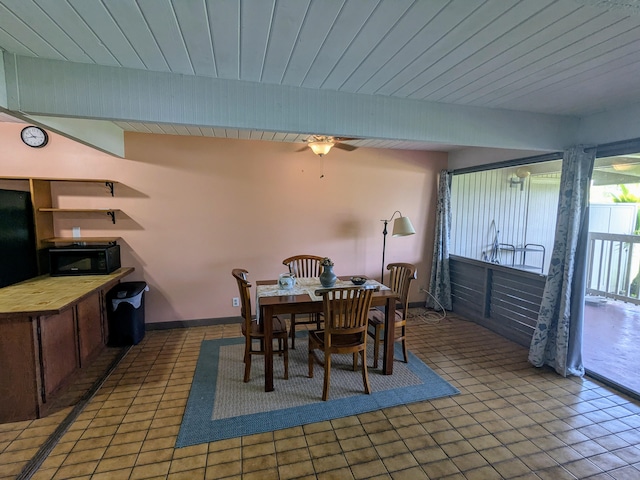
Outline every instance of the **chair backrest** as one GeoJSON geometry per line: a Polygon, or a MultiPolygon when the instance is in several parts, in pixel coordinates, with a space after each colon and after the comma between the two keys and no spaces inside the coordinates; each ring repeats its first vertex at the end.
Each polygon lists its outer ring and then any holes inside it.
{"type": "Polygon", "coordinates": [[[323,305],[325,328],[325,332],[330,335],[339,334],[349,334],[349,335],[361,333],[366,337],[366,333],[368,322],[368,313],[371,306],[372,294],[379,288],[349,287],[340,288],[322,289],[316,290],[315,294],[323,297],[323,305]]]}
{"type": "Polygon", "coordinates": [[[416,266],[408,263],[392,263],[387,266],[387,269],[391,271],[389,287],[399,296],[399,301],[402,306],[404,316],[406,315],[408,307],[408,298],[410,285],[412,280],[416,279],[416,266]]]}
{"type": "Polygon", "coordinates": [[[248,270],[237,268],[232,270],[232,274],[235,278],[238,286],[241,304],[241,314],[245,322],[245,324],[250,325],[252,320],[251,304],[250,295],[251,283],[247,280],[248,270]]]}
{"type": "Polygon", "coordinates": [[[283,264],[289,268],[289,272],[299,278],[318,277],[322,272],[323,268],[321,264],[324,257],[313,255],[296,255],[283,260],[283,264]]]}

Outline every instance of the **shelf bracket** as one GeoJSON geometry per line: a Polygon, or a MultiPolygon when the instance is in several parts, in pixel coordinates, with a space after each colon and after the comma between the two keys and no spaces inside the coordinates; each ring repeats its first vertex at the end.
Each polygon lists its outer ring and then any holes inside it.
{"type": "Polygon", "coordinates": [[[109,217],[110,215],[113,224],[117,223],[116,222],[115,215],[115,211],[111,210],[106,212],[109,217]]]}
{"type": "Polygon", "coordinates": [[[110,181],[106,181],[105,184],[107,188],[108,188],[110,192],[112,197],[114,196],[114,182],[110,181]]]}

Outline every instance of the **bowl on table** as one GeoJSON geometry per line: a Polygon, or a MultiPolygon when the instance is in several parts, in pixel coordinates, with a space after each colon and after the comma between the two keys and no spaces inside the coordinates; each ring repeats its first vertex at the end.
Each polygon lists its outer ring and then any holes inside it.
{"type": "Polygon", "coordinates": [[[359,276],[355,276],[350,278],[351,282],[356,285],[363,285],[365,282],[366,284],[367,278],[365,277],[359,276]]]}

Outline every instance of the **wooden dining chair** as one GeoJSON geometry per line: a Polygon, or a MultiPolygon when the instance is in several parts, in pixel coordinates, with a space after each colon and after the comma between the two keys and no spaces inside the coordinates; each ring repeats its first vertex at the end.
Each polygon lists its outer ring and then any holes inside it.
{"type": "MultiPolygon", "coordinates": [[[[398,295],[398,304],[395,311],[395,341],[401,341],[402,343],[404,362],[408,363],[408,354],[406,344],[406,325],[407,321],[409,289],[412,281],[416,278],[416,266],[408,263],[390,263],[386,268],[391,271],[389,288],[398,295]]],[[[374,330],[368,330],[368,334],[374,339],[374,359],[373,368],[378,368],[379,346],[385,340],[383,335],[385,314],[384,310],[373,308],[369,313],[368,323],[374,330]]]]}
{"type": "Polygon", "coordinates": [[[284,259],[282,263],[289,268],[289,272],[300,278],[318,277],[322,272],[322,267],[321,263],[324,257],[313,255],[304,254],[302,255],[297,255],[284,259]]]}
{"type": "MultiPolygon", "coordinates": [[[[302,255],[297,255],[284,259],[282,263],[289,268],[289,273],[293,274],[298,278],[302,278],[319,277],[323,270],[321,263],[324,257],[313,255],[304,254],[302,255]]],[[[291,348],[295,350],[295,330],[296,324],[315,324],[318,331],[321,327],[321,318],[319,314],[309,314],[304,320],[297,319],[295,314],[290,314],[291,348]]]]}
{"type": "MultiPolygon", "coordinates": [[[[251,284],[247,279],[248,271],[244,269],[237,268],[232,270],[232,275],[236,279],[239,291],[241,302],[241,314],[243,318],[242,329],[242,333],[245,338],[244,363],[245,363],[244,382],[248,382],[250,378],[251,362],[252,355],[265,355],[265,348],[263,326],[264,321],[269,321],[264,319],[259,323],[252,318],[250,294],[251,284]]],[[[286,322],[275,316],[270,320],[273,322],[273,339],[278,341],[278,348],[274,350],[274,354],[278,354],[284,356],[284,379],[288,379],[288,334],[286,326],[286,322]]]]}
{"type": "Polygon", "coordinates": [[[353,354],[353,370],[357,371],[357,354],[362,355],[362,376],[365,393],[370,393],[366,356],[367,332],[367,318],[371,303],[373,292],[377,290],[363,287],[347,287],[316,290],[315,294],[323,297],[324,326],[323,330],[309,332],[308,359],[309,379],[314,377],[314,362],[316,358],[316,349],[324,352],[324,380],[322,398],[326,402],[329,393],[331,370],[331,358],[333,354],[353,354]]]}

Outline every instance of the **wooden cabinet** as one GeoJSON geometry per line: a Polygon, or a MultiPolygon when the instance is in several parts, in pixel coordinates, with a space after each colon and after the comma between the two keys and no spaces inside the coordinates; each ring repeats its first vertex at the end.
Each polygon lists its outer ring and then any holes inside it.
{"type": "Polygon", "coordinates": [[[43,276],[0,289],[0,423],[38,418],[46,415],[52,403],[81,369],[87,368],[104,347],[108,337],[105,303],[106,293],[125,276],[132,272],[133,268],[122,268],[111,274],[76,277],[55,277],[43,276]]]}
{"type": "Polygon", "coordinates": [[[0,422],[7,422],[38,418],[45,415],[47,405],[61,388],[65,386],[80,366],[77,344],[78,334],[76,326],[75,307],[70,307],[58,314],[38,316],[19,316],[9,320],[0,320],[0,362],[3,366],[3,371],[0,377],[0,422]]]}

